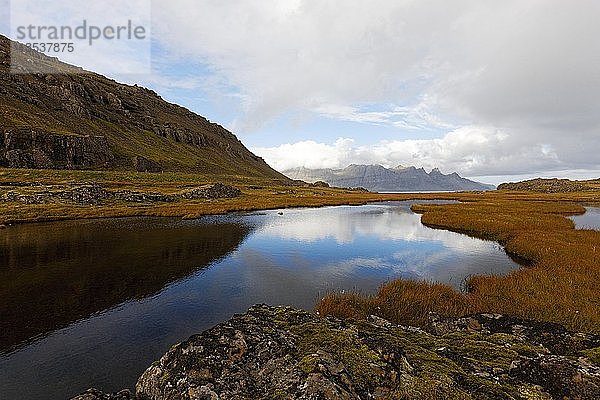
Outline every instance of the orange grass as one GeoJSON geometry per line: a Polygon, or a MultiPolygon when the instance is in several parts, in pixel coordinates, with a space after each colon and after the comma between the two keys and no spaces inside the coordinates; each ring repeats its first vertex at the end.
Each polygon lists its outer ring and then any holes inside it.
{"type": "MultiPolygon", "coordinates": [[[[511,193],[496,192],[479,201],[449,205],[420,205],[412,207],[416,212],[423,213],[422,220],[426,226],[460,232],[487,239],[499,241],[509,253],[529,261],[533,264],[504,276],[474,276],[467,281],[468,293],[459,293],[444,285],[398,280],[383,286],[375,296],[329,294],[316,308],[321,314],[345,317],[362,318],[374,314],[402,324],[424,325],[427,321],[427,314],[431,311],[451,316],[482,312],[500,313],[530,319],[556,322],[574,330],[600,333],[600,232],[588,230],[583,231],[575,230],[573,222],[564,216],[583,213],[583,207],[571,202],[539,201],[553,197],[538,194],[522,195],[518,199],[511,193]]],[[[561,201],[570,197],[562,194],[561,201]]]]}

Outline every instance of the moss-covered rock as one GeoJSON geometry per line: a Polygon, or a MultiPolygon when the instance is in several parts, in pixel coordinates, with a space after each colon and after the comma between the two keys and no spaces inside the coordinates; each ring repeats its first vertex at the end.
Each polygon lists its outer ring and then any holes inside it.
{"type": "Polygon", "coordinates": [[[323,318],[307,312],[285,307],[271,307],[260,305],[174,347],[157,363],[153,364],[137,382],[137,398],[141,400],[203,399],[505,399],[600,398],[600,369],[596,355],[600,340],[597,336],[571,333],[557,325],[532,322],[496,315],[479,315],[455,319],[442,319],[433,315],[429,331],[395,325],[376,317],[366,321],[353,321],[323,318]]]}

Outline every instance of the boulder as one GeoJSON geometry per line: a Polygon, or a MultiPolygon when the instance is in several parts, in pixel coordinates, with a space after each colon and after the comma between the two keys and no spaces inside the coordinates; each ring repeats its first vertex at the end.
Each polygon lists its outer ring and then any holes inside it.
{"type": "Polygon", "coordinates": [[[449,398],[472,399],[600,399],[600,371],[598,359],[600,336],[569,332],[558,325],[541,323],[492,314],[483,314],[451,319],[432,316],[432,326],[427,330],[396,325],[377,317],[370,317],[369,321],[357,321],[328,318],[291,308],[256,305],[247,312],[176,345],[159,360],[149,367],[137,382],[135,400],[151,400],[300,399],[304,400],[373,399],[444,399],[449,398]]]}
{"type": "Polygon", "coordinates": [[[162,166],[157,162],[146,158],[141,156],[136,156],[133,160],[135,168],[137,172],[149,172],[156,173],[163,172],[162,166]]]}

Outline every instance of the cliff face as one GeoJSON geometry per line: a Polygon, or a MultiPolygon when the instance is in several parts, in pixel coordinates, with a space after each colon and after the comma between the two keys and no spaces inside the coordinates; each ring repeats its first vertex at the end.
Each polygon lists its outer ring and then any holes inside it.
{"type": "Polygon", "coordinates": [[[349,187],[353,188],[360,187],[377,192],[439,191],[461,191],[484,190],[493,190],[494,187],[465,179],[456,174],[445,175],[435,168],[430,174],[424,170],[413,167],[401,167],[389,169],[379,165],[352,165],[342,170],[328,169],[312,169],[300,168],[284,171],[285,175],[293,179],[301,180],[312,183],[316,181],[323,181],[335,187],[349,187]]]}
{"type": "Polygon", "coordinates": [[[13,42],[12,51],[27,64],[43,64],[57,73],[51,74],[15,74],[10,71],[11,41],[0,35],[0,166],[19,168],[108,169],[150,171],[179,171],[209,174],[227,174],[287,180],[284,176],[273,170],[260,158],[251,153],[233,134],[222,127],[181,107],[164,101],[153,91],[140,87],[121,84],[107,78],[60,62],[13,42]]]}
{"type": "Polygon", "coordinates": [[[341,400],[360,399],[560,399],[598,399],[600,394],[599,336],[572,333],[557,325],[532,322],[498,315],[482,314],[463,318],[443,319],[433,316],[428,331],[395,325],[377,317],[371,317],[370,321],[346,321],[330,318],[324,319],[306,312],[284,307],[254,306],[247,312],[173,347],[168,353],[150,367],[138,381],[135,395],[126,391],[111,396],[91,389],[76,400],[124,400],[263,399],[341,400]]]}
{"type": "Polygon", "coordinates": [[[0,164],[12,168],[59,169],[108,168],[115,159],[107,139],[103,136],[60,135],[23,129],[3,132],[0,136],[0,147],[4,150],[0,155],[0,164]]]}

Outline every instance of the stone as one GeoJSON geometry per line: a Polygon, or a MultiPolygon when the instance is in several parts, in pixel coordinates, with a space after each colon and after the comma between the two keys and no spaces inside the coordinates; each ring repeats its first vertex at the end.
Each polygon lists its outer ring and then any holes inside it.
{"type": "MultiPolygon", "coordinates": [[[[329,317],[325,318],[293,308],[256,305],[248,311],[176,345],[144,373],[137,382],[135,400],[255,399],[422,399],[424,394],[431,394],[431,398],[532,399],[568,398],[577,399],[600,399],[600,367],[592,356],[600,345],[600,336],[569,332],[558,325],[523,320],[501,315],[476,315],[460,318],[444,318],[432,315],[434,322],[429,331],[396,325],[377,317],[371,317],[369,321],[341,320],[329,317]]],[[[81,397],[76,400],[113,399],[109,397],[81,397]]]]}
{"type": "MultiPolygon", "coordinates": [[[[111,191],[96,183],[86,183],[73,184],[71,188],[66,190],[61,186],[41,186],[32,194],[20,194],[16,191],[10,190],[0,197],[0,201],[7,202],[17,202],[25,204],[45,204],[58,201],[87,205],[97,205],[110,200],[115,200],[132,203],[167,203],[184,200],[212,200],[224,198],[233,198],[241,196],[242,192],[237,188],[219,183],[204,186],[180,193],[171,195],[152,192],[142,192],[127,190],[111,191]]],[[[18,185],[7,185],[11,187],[18,187],[18,185]]]]}
{"type": "Polygon", "coordinates": [[[162,166],[157,162],[146,158],[141,156],[135,156],[133,161],[136,171],[141,172],[149,172],[156,173],[163,172],[162,166]]]}
{"type": "Polygon", "coordinates": [[[180,197],[187,200],[206,199],[235,198],[241,196],[242,192],[237,188],[220,183],[216,183],[214,184],[205,186],[181,193],[180,197]]]}

